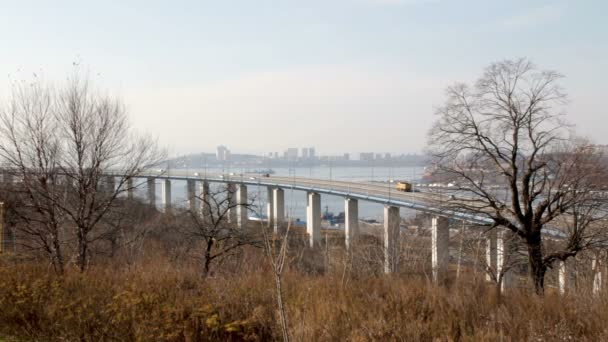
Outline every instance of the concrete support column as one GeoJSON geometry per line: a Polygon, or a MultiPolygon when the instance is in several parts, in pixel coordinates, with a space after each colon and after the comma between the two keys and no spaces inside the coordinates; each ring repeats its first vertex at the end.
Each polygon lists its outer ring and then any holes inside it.
{"type": "Polygon", "coordinates": [[[389,206],[385,206],[384,209],[384,259],[384,269],[385,273],[395,273],[398,269],[400,242],[400,216],[399,207],[389,206]]]}
{"type": "Polygon", "coordinates": [[[11,172],[7,170],[4,170],[2,174],[3,182],[8,184],[12,184],[13,182],[13,176],[11,172]]]}
{"type": "Polygon", "coordinates": [[[438,284],[446,281],[449,261],[449,222],[447,218],[443,217],[432,217],[432,270],[434,282],[438,284]]]}
{"type": "Polygon", "coordinates": [[[570,287],[570,275],[567,268],[566,262],[562,261],[558,261],[558,289],[560,294],[563,295],[567,292],[569,287],[570,287]]]}
{"type": "Polygon", "coordinates": [[[169,179],[165,179],[162,184],[162,196],[163,210],[168,213],[171,209],[172,204],[171,203],[171,182],[169,179]]]}
{"type": "Polygon", "coordinates": [[[4,251],[5,247],[4,236],[5,238],[4,223],[4,203],[0,201],[0,253],[1,255],[4,251]]]}
{"type": "Polygon", "coordinates": [[[237,219],[238,227],[243,229],[246,225],[248,220],[248,203],[247,190],[247,186],[243,184],[239,184],[237,187],[237,203],[238,205],[237,210],[238,216],[237,214],[237,219]]]}
{"type": "Polygon", "coordinates": [[[197,202],[198,202],[198,200],[196,196],[196,180],[190,179],[188,179],[186,185],[186,190],[188,203],[188,207],[190,211],[190,212],[194,213],[198,210],[199,206],[197,202]]]}
{"type": "Polygon", "coordinates": [[[497,245],[496,249],[497,253],[496,259],[497,265],[497,275],[502,274],[501,292],[513,286],[514,280],[514,275],[512,270],[509,269],[513,267],[514,261],[514,254],[515,240],[516,236],[510,231],[505,229],[498,232],[497,237],[497,245]]]}
{"type": "Polygon", "coordinates": [[[604,281],[605,276],[602,271],[603,271],[602,263],[598,254],[595,254],[592,259],[592,268],[593,280],[592,293],[595,295],[599,295],[602,290],[602,286],[604,281]]]}
{"type": "Polygon", "coordinates": [[[266,205],[267,217],[268,227],[274,227],[274,203],[273,199],[274,189],[271,187],[267,187],[267,201],[266,205]]]}
{"type": "Polygon", "coordinates": [[[229,209],[228,212],[228,218],[229,222],[234,224],[237,223],[237,216],[238,218],[237,212],[236,189],[236,185],[233,183],[228,183],[227,186],[227,192],[229,209]]]}
{"type": "Polygon", "coordinates": [[[200,190],[201,206],[200,208],[202,217],[204,218],[210,216],[210,191],[209,183],[206,181],[202,181],[200,185],[200,190]]]}
{"type": "Polygon", "coordinates": [[[134,193],[135,189],[134,184],[134,179],[130,177],[126,180],[126,185],[127,197],[129,200],[133,200],[134,198],[134,193]]]}
{"type": "Polygon", "coordinates": [[[273,191],[273,200],[274,228],[274,232],[278,234],[283,232],[279,230],[281,230],[284,223],[285,217],[284,191],[283,189],[279,188],[275,188],[273,191]]]}
{"type": "Polygon", "coordinates": [[[115,178],[113,175],[109,175],[105,177],[105,189],[104,189],[106,193],[110,194],[114,193],[116,187],[115,186],[115,178]]]}
{"type": "Polygon", "coordinates": [[[309,244],[311,248],[319,244],[321,237],[320,229],[321,227],[321,199],[320,194],[311,192],[307,193],[307,203],[308,201],[307,210],[307,232],[309,236],[309,244]]]}
{"type": "Polygon", "coordinates": [[[347,249],[350,249],[353,241],[355,240],[359,233],[358,218],[358,200],[350,198],[346,198],[345,203],[345,244],[347,249]]]}
{"type": "Polygon", "coordinates": [[[156,182],[155,178],[151,177],[147,177],[147,198],[149,205],[153,208],[155,208],[156,204],[156,182]]]}
{"type": "Polygon", "coordinates": [[[492,229],[486,233],[486,270],[487,268],[486,275],[486,281],[494,281],[490,273],[492,273],[497,277],[497,259],[496,261],[497,253],[497,233],[496,229],[492,229]]]}

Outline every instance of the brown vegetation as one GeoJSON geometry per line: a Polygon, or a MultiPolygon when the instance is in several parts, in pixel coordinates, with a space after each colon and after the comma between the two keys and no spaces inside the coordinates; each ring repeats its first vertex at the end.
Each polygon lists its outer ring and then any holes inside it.
{"type": "MultiPolygon", "coordinates": [[[[200,264],[172,255],[177,252],[163,239],[148,239],[134,262],[126,263],[123,255],[104,261],[100,260],[84,274],[70,267],[63,276],[55,275],[42,263],[18,261],[5,254],[0,258],[0,334],[27,340],[101,340],[142,341],[279,340],[283,338],[277,311],[273,269],[260,248],[248,247],[225,261],[212,276],[201,278],[200,264]]],[[[374,267],[364,261],[371,247],[365,247],[349,256],[329,240],[329,247],[315,252],[316,258],[302,246],[298,236],[294,233],[282,277],[284,302],[289,320],[289,334],[294,341],[351,340],[459,341],[476,340],[604,340],[608,338],[606,326],[608,297],[591,297],[587,291],[562,297],[550,292],[543,298],[532,295],[529,290],[511,290],[499,304],[492,288],[470,269],[448,287],[438,287],[431,284],[421,267],[408,267],[399,275],[385,276],[359,270],[374,267]]]]}

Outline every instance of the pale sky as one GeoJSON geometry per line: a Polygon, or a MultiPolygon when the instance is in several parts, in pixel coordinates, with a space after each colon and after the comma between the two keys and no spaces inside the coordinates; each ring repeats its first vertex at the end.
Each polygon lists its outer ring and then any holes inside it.
{"type": "Polygon", "coordinates": [[[489,63],[506,58],[529,57],[540,67],[557,70],[567,76],[563,83],[570,96],[567,119],[576,125],[578,132],[600,144],[608,144],[608,117],[604,100],[608,91],[608,1],[375,0],[109,1],[50,1],[0,0],[0,96],[6,96],[11,82],[30,78],[34,72],[50,80],[62,80],[70,71],[74,61],[84,64],[100,87],[123,98],[136,129],[153,134],[174,154],[215,150],[216,145],[225,144],[235,153],[260,153],[315,145],[318,154],[367,151],[400,153],[420,152],[425,144],[427,131],[434,119],[433,110],[442,103],[444,88],[452,82],[474,80],[489,63]]]}

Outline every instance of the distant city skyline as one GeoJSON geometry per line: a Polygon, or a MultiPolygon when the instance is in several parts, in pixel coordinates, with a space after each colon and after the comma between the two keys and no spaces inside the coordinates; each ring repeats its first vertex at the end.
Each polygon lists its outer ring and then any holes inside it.
{"type": "Polygon", "coordinates": [[[369,150],[381,153],[421,153],[426,145],[427,133],[435,119],[434,110],[444,102],[444,88],[458,81],[474,81],[490,63],[507,58],[528,57],[541,68],[557,70],[566,76],[562,84],[569,95],[565,119],[576,126],[577,133],[600,144],[608,144],[608,117],[604,103],[608,65],[608,23],[605,19],[608,1],[537,0],[533,1],[360,0],[258,1],[102,2],[61,1],[61,6],[54,2],[26,0],[4,2],[0,16],[0,98],[7,98],[11,83],[27,82],[33,78],[61,82],[76,65],[88,72],[102,91],[121,96],[137,131],[153,134],[172,155],[214,150],[220,143],[242,153],[282,152],[283,146],[314,146],[325,154],[356,153],[369,150]]]}
{"type": "Polygon", "coordinates": [[[214,155],[218,161],[229,161],[232,155],[248,155],[271,159],[280,159],[290,161],[333,159],[334,160],[359,160],[363,161],[380,160],[386,160],[395,157],[417,155],[424,155],[424,153],[408,153],[404,152],[398,153],[393,153],[377,151],[368,151],[364,152],[358,151],[347,151],[332,153],[317,153],[315,146],[303,147],[288,147],[278,151],[272,151],[265,153],[254,153],[239,151],[233,151],[226,145],[218,145],[215,152],[205,151],[172,155],[168,156],[171,158],[178,158],[182,155],[195,155],[197,154],[214,155]]]}

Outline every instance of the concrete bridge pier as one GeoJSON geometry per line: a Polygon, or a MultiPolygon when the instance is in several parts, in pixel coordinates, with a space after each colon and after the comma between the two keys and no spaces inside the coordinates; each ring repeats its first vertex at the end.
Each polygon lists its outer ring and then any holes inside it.
{"type": "Polygon", "coordinates": [[[209,183],[206,181],[202,181],[200,185],[200,191],[201,205],[200,209],[201,211],[201,215],[203,218],[207,217],[211,215],[210,196],[210,190],[209,183]]]}
{"type": "Polygon", "coordinates": [[[162,208],[164,212],[170,212],[172,206],[171,199],[171,182],[169,179],[165,179],[162,184],[162,200],[163,208],[162,208]]]}
{"type": "Polygon", "coordinates": [[[345,245],[347,249],[350,249],[353,242],[359,234],[358,217],[358,200],[350,198],[346,198],[345,201],[345,245]]]}
{"type": "Polygon", "coordinates": [[[237,223],[239,228],[244,228],[248,221],[248,205],[247,186],[243,184],[239,184],[237,187],[237,223]]]}
{"type": "Polygon", "coordinates": [[[308,192],[307,195],[307,232],[309,236],[309,245],[311,248],[317,246],[321,239],[321,234],[320,230],[321,226],[321,199],[320,194],[312,192],[308,192]]]}
{"type": "Polygon", "coordinates": [[[196,191],[196,180],[190,179],[188,179],[186,185],[186,191],[187,195],[188,205],[190,212],[194,213],[198,210],[199,206],[197,202],[196,191]]]}
{"type": "Polygon", "coordinates": [[[384,247],[384,273],[396,273],[398,269],[400,246],[400,211],[399,207],[386,205],[384,208],[384,229],[383,233],[384,247]]]}
{"type": "Polygon", "coordinates": [[[505,291],[507,288],[512,287],[515,280],[514,274],[511,269],[514,265],[515,261],[515,253],[517,238],[511,230],[495,228],[487,232],[486,239],[486,265],[487,269],[486,278],[487,281],[497,281],[502,273],[501,291],[505,291]],[[496,279],[491,276],[492,273],[496,279]]]}
{"type": "Polygon", "coordinates": [[[492,229],[486,233],[486,278],[487,282],[494,281],[490,273],[491,271],[497,277],[497,259],[496,261],[497,253],[497,233],[496,229],[492,229]]]}
{"type": "Polygon", "coordinates": [[[283,229],[282,225],[284,224],[285,218],[284,190],[280,188],[273,188],[273,197],[274,231],[277,234],[283,233],[282,229],[283,229]]]}
{"type": "Polygon", "coordinates": [[[105,189],[104,189],[107,194],[111,194],[114,193],[116,187],[115,184],[115,178],[113,175],[109,175],[105,177],[105,189]]]}
{"type": "Polygon", "coordinates": [[[602,291],[606,276],[605,271],[605,266],[603,260],[602,261],[598,252],[592,257],[592,268],[593,280],[592,293],[595,295],[599,295],[602,291]]]}
{"type": "Polygon", "coordinates": [[[570,275],[566,262],[562,261],[558,261],[558,288],[559,294],[564,295],[568,290],[571,285],[570,276],[570,275]]]}
{"type": "Polygon", "coordinates": [[[156,182],[155,178],[151,177],[147,177],[147,197],[148,203],[150,207],[155,208],[156,204],[156,182]]]}
{"type": "Polygon", "coordinates": [[[127,197],[129,200],[133,200],[134,198],[134,193],[135,189],[134,185],[134,181],[132,177],[129,177],[126,181],[126,187],[127,197]]]}
{"type": "Polygon", "coordinates": [[[432,218],[432,267],[433,281],[437,284],[444,283],[447,279],[449,259],[449,222],[447,218],[443,217],[436,216],[432,218]]]}
{"type": "Polygon", "coordinates": [[[13,178],[11,173],[7,170],[3,170],[2,174],[2,178],[3,182],[8,184],[13,183],[13,178]]]}
{"type": "Polygon", "coordinates": [[[512,231],[505,229],[503,229],[497,233],[496,248],[497,275],[502,274],[501,292],[505,292],[509,288],[513,286],[515,279],[513,270],[509,269],[514,266],[515,261],[514,258],[515,256],[514,251],[516,244],[516,237],[512,231]]]}
{"type": "Polygon", "coordinates": [[[267,187],[267,201],[266,205],[267,219],[268,227],[274,227],[274,202],[273,198],[274,190],[272,187],[267,187]]]}
{"type": "Polygon", "coordinates": [[[231,223],[238,223],[237,221],[238,219],[236,193],[236,185],[233,183],[227,183],[228,209],[228,221],[231,223]]]}

